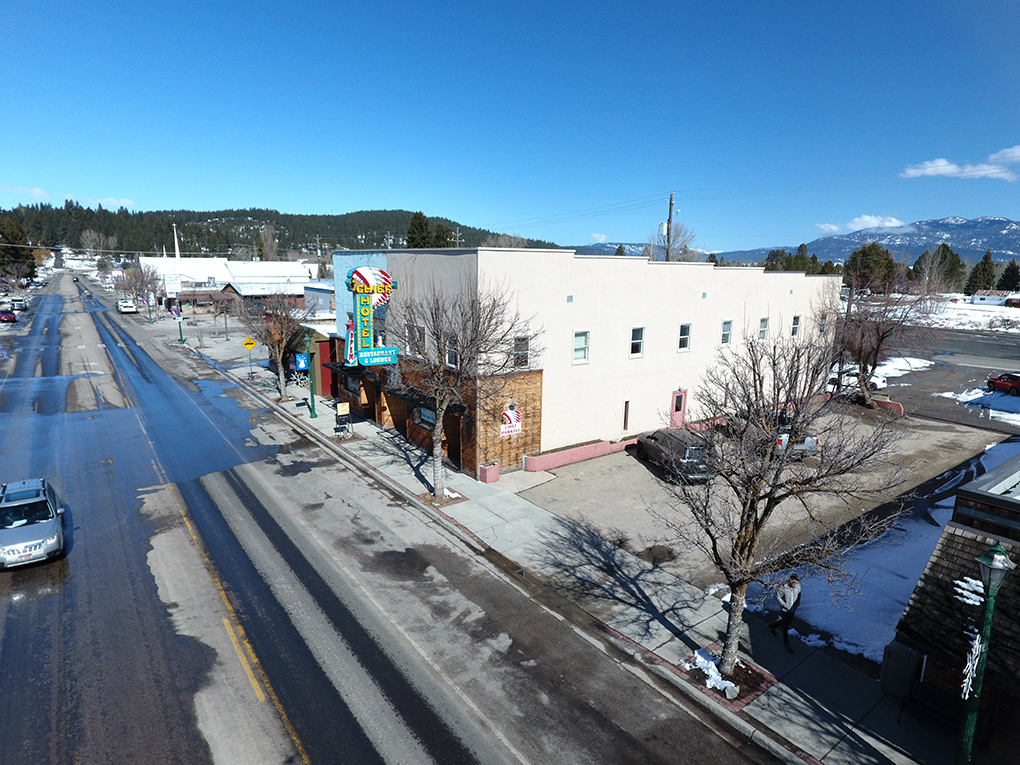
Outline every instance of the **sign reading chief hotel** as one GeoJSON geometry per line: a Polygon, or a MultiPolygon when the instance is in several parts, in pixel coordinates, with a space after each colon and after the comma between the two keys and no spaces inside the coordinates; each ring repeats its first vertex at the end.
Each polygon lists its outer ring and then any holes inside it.
{"type": "Polygon", "coordinates": [[[346,366],[371,366],[397,363],[398,347],[374,347],[374,311],[388,301],[392,292],[397,286],[385,270],[366,266],[352,269],[348,274],[346,285],[353,295],[354,309],[353,321],[348,325],[346,366]]]}

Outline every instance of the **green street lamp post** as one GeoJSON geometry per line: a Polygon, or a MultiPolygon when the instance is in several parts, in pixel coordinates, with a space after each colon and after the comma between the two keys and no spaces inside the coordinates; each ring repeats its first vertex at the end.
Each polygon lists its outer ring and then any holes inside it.
{"type": "Polygon", "coordinates": [[[182,308],[181,303],[179,298],[177,298],[177,314],[175,318],[178,324],[179,328],[179,343],[184,345],[183,330],[183,321],[182,308]]]}
{"type": "Polygon", "coordinates": [[[975,647],[977,654],[969,689],[965,699],[965,712],[956,754],[954,765],[968,765],[971,761],[971,753],[978,712],[979,700],[988,651],[995,600],[999,590],[1007,574],[1017,566],[1009,557],[1004,547],[998,541],[977,559],[986,596],[980,641],[975,647]]]}
{"type": "Polygon", "coordinates": [[[312,334],[306,334],[306,351],[308,354],[308,370],[310,394],[310,418],[316,418],[317,416],[315,409],[315,382],[314,367],[312,363],[312,334]]]}

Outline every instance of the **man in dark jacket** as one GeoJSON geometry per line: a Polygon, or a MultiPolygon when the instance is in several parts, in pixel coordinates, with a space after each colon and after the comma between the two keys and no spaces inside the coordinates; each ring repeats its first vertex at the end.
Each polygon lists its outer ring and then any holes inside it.
{"type": "Polygon", "coordinates": [[[788,652],[794,653],[789,641],[788,630],[801,599],[801,589],[798,574],[790,574],[789,580],[779,586],[776,592],[776,597],[780,607],[780,615],[778,620],[769,624],[769,628],[773,635],[776,635],[776,628],[781,627],[784,645],[788,652]]]}

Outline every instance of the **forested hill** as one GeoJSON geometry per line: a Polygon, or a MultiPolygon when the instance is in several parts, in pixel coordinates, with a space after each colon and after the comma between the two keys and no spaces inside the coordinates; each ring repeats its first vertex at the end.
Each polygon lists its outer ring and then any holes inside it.
{"type": "MultiPolygon", "coordinates": [[[[325,253],[336,248],[354,249],[400,247],[413,213],[405,210],[360,211],[337,215],[311,215],[289,214],[267,209],[230,210],[206,212],[184,210],[141,212],[132,212],[122,207],[115,212],[99,206],[95,210],[69,200],[61,207],[42,204],[0,210],[0,218],[10,216],[19,224],[31,244],[44,247],[81,247],[80,234],[90,228],[105,236],[117,238],[117,252],[162,253],[164,247],[172,255],[174,244],[172,224],[176,223],[182,252],[225,255],[233,249],[255,245],[264,226],[272,226],[281,250],[305,250],[312,252],[320,245],[325,253]]],[[[474,247],[500,234],[463,225],[442,217],[430,218],[431,224],[442,223],[460,234],[460,246],[474,247]]],[[[558,248],[555,244],[534,240],[524,240],[524,246],[558,248]]]]}

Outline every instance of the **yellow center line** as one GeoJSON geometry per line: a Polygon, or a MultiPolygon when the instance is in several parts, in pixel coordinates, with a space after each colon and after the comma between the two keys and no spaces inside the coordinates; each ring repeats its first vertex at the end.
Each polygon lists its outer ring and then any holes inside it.
{"type": "Polygon", "coordinates": [[[259,702],[265,702],[265,696],[262,691],[242,650],[237,637],[228,619],[224,616],[223,621],[225,628],[248,678],[255,692],[259,702]]]}
{"type": "Polygon", "coordinates": [[[135,408],[136,419],[151,448],[153,455],[153,465],[162,484],[169,488],[185,525],[206,568],[224,603],[229,615],[228,627],[232,625],[251,660],[251,665],[246,662],[239,645],[235,641],[235,648],[256,690],[256,695],[260,703],[264,698],[253,678],[255,673],[268,694],[276,710],[304,765],[311,765],[311,761],[293,726],[246,636],[213,563],[207,554],[201,540],[188,515],[186,504],[176,483],[170,481],[156,453],[155,447],[140,416],[139,410],[135,408]],[[254,666],[254,674],[250,671],[254,666]]]}

